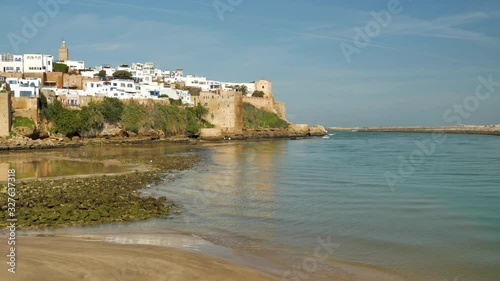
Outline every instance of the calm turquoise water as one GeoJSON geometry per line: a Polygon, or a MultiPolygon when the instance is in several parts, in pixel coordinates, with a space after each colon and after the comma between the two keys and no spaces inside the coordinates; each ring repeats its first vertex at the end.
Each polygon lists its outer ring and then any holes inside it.
{"type": "MultiPolygon", "coordinates": [[[[317,139],[244,143],[226,143],[207,147],[202,153],[205,161],[193,170],[183,172],[151,192],[180,202],[183,214],[171,220],[136,223],[131,226],[111,226],[115,232],[131,229],[141,233],[161,233],[168,230],[194,234],[220,245],[267,259],[285,268],[292,268],[308,257],[313,257],[319,244],[318,239],[329,240],[337,245],[307,277],[289,280],[319,280],[322,273],[325,280],[338,280],[325,274],[333,263],[347,261],[382,271],[389,271],[403,276],[409,280],[442,281],[446,280],[489,281],[500,280],[500,136],[452,135],[430,155],[426,157],[404,181],[391,188],[385,179],[386,172],[397,173],[402,160],[419,147],[414,142],[432,139],[430,134],[359,133],[337,133],[329,139],[317,139]]],[[[350,280],[383,280],[363,276],[353,271],[350,280]]]]}
{"type": "Polygon", "coordinates": [[[431,140],[431,134],[361,133],[336,133],[329,139],[316,139],[292,141],[261,142],[250,144],[235,144],[212,147],[207,154],[208,163],[181,179],[167,185],[166,195],[183,203],[187,213],[181,219],[201,229],[214,229],[214,233],[224,233],[229,237],[245,237],[251,242],[239,243],[229,242],[230,246],[246,250],[259,249],[267,253],[284,249],[299,255],[312,256],[318,244],[317,239],[331,235],[331,240],[339,245],[333,253],[335,258],[379,266],[418,280],[500,280],[500,138],[495,136],[451,135],[416,167],[414,173],[391,190],[384,175],[387,171],[397,173],[401,161],[399,157],[407,158],[411,152],[417,149],[416,141],[431,140]]]}

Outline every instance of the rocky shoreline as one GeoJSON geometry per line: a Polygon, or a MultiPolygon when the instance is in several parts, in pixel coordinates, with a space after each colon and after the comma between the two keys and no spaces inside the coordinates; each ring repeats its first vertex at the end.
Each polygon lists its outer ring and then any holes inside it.
{"type": "MultiPolygon", "coordinates": [[[[201,141],[220,141],[225,139],[221,136],[213,137],[205,137],[195,138],[184,136],[165,137],[155,132],[155,133],[135,135],[125,135],[119,134],[93,138],[85,138],[75,137],[71,138],[60,136],[49,137],[34,139],[25,136],[6,139],[0,138],[0,151],[31,150],[38,150],[62,148],[80,147],[85,145],[104,144],[129,144],[151,142],[193,143],[201,141]]],[[[232,135],[231,138],[235,140],[275,139],[300,138],[322,136],[326,135],[326,129],[322,126],[318,125],[313,127],[305,129],[298,129],[294,127],[283,129],[276,129],[272,128],[266,129],[247,129],[240,135],[232,135]]]]}
{"type": "MultiPolygon", "coordinates": [[[[136,159],[124,158],[121,154],[117,159],[124,163],[134,163],[148,166],[148,171],[137,172],[111,176],[91,176],[83,178],[77,177],[18,182],[16,186],[16,227],[25,229],[52,228],[79,225],[87,225],[142,220],[153,218],[165,218],[171,215],[170,211],[175,205],[163,197],[157,198],[142,196],[140,189],[148,188],[161,183],[167,172],[189,169],[199,161],[199,155],[170,155],[159,155],[153,160],[142,163],[136,159]]],[[[8,213],[6,185],[0,185],[0,202],[5,202],[0,205],[0,227],[6,226],[8,213]]]]}
{"type": "Polygon", "coordinates": [[[320,125],[309,127],[308,125],[292,124],[287,128],[274,128],[244,129],[241,134],[226,134],[228,135],[221,134],[220,130],[216,129],[208,129],[202,130],[200,137],[201,140],[206,141],[218,141],[226,139],[228,137],[235,140],[245,140],[268,139],[292,139],[299,138],[318,137],[325,136],[327,132],[326,128],[320,125]],[[212,130],[216,130],[213,133],[212,130]]]}
{"type": "Polygon", "coordinates": [[[334,131],[344,131],[367,132],[391,132],[414,133],[436,133],[459,134],[471,134],[494,135],[500,135],[500,125],[485,125],[481,126],[467,125],[462,126],[452,126],[430,127],[421,126],[399,127],[330,127],[327,129],[334,131]]]}

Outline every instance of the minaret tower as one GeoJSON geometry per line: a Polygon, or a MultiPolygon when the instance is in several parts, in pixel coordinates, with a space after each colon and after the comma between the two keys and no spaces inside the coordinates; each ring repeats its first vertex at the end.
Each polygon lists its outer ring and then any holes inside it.
{"type": "Polygon", "coordinates": [[[66,45],[66,43],[63,38],[63,40],[61,46],[59,49],[59,61],[65,61],[69,60],[69,51],[66,45]]]}

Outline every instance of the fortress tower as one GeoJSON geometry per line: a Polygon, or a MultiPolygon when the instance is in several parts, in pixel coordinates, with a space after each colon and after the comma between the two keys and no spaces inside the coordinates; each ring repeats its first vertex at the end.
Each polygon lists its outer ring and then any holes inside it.
{"type": "Polygon", "coordinates": [[[272,84],[272,82],[271,81],[262,79],[263,80],[258,80],[254,82],[255,84],[255,90],[264,92],[264,98],[269,98],[273,99],[272,84]]]}
{"type": "Polygon", "coordinates": [[[69,60],[69,51],[66,45],[66,43],[63,39],[60,49],[59,47],[59,55],[58,60],[61,61],[65,61],[69,60]]]}

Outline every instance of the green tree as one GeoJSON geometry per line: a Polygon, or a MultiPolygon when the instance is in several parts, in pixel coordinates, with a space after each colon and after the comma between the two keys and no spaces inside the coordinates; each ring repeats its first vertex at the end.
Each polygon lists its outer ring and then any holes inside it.
{"type": "Polygon", "coordinates": [[[61,102],[59,100],[55,100],[52,104],[48,104],[46,99],[44,95],[42,93],[40,101],[41,104],[40,113],[41,118],[50,121],[55,121],[55,120],[58,116],[64,109],[61,102]]]}
{"type": "Polygon", "coordinates": [[[100,104],[95,103],[91,103],[87,106],[84,106],[79,113],[80,117],[80,126],[79,131],[81,136],[88,137],[93,137],[97,136],[102,129],[104,125],[104,121],[105,119],[103,115],[100,110],[100,104]]]}
{"type": "Polygon", "coordinates": [[[118,79],[133,79],[132,73],[128,71],[124,70],[120,70],[113,73],[113,78],[118,79]]]}
{"type": "Polygon", "coordinates": [[[186,132],[188,135],[197,135],[202,127],[203,127],[203,123],[196,117],[195,110],[191,108],[190,108],[186,111],[187,115],[187,119],[186,132]]]}
{"type": "Polygon", "coordinates": [[[116,123],[120,121],[121,120],[125,105],[119,99],[115,98],[113,98],[105,97],[103,101],[99,104],[98,105],[100,113],[102,114],[105,120],[106,121],[110,123],[116,123]]]}
{"type": "Polygon", "coordinates": [[[163,131],[167,135],[173,135],[181,133],[184,133],[187,125],[187,120],[186,111],[184,108],[172,105],[155,104],[153,111],[154,121],[154,127],[159,129],[163,131]]]}
{"type": "Polygon", "coordinates": [[[256,108],[256,107],[249,103],[243,102],[243,121],[246,128],[288,128],[288,122],[280,118],[277,114],[260,109],[256,108]]]}
{"type": "Polygon", "coordinates": [[[107,76],[107,72],[104,70],[100,70],[98,74],[98,78],[101,80],[106,80],[107,76]]]}
{"type": "Polygon", "coordinates": [[[47,114],[48,103],[47,99],[43,93],[40,93],[39,100],[40,119],[47,119],[46,112],[47,114]]]}
{"type": "Polygon", "coordinates": [[[125,127],[125,129],[132,132],[137,133],[143,128],[145,128],[151,116],[151,112],[143,105],[142,105],[137,102],[132,100],[124,109],[123,111],[121,124],[125,127]]]}
{"type": "Polygon", "coordinates": [[[252,96],[254,97],[258,97],[261,98],[265,96],[265,93],[262,91],[256,90],[258,91],[253,92],[252,96]]]}
{"type": "Polygon", "coordinates": [[[68,136],[73,136],[79,131],[80,127],[80,118],[78,110],[63,109],[57,113],[57,115],[54,120],[55,126],[58,133],[68,136]]]}
{"type": "Polygon", "coordinates": [[[199,102],[198,105],[194,107],[194,113],[197,119],[202,120],[202,117],[208,113],[209,111],[208,109],[203,106],[202,106],[199,102]]]}
{"type": "Polygon", "coordinates": [[[68,65],[61,63],[54,62],[53,65],[53,71],[55,72],[59,72],[68,73],[69,68],[68,65]]]}
{"type": "Polygon", "coordinates": [[[248,92],[248,89],[246,85],[241,85],[240,87],[240,91],[242,94],[242,95],[246,96],[248,92]]]}
{"type": "Polygon", "coordinates": [[[178,106],[182,106],[182,100],[179,99],[177,100],[170,98],[169,97],[170,104],[173,105],[178,106]]]}

